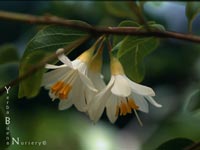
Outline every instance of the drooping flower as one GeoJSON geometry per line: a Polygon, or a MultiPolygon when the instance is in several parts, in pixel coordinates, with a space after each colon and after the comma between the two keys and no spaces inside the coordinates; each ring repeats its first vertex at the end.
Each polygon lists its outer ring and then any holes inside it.
{"type": "Polygon", "coordinates": [[[102,91],[97,94],[91,102],[88,109],[90,119],[96,122],[99,120],[104,110],[105,107],[106,109],[106,113],[110,121],[110,122],[114,123],[117,119],[119,115],[123,116],[134,111],[138,120],[140,124],[142,124],[138,116],[136,111],[139,110],[147,113],[149,110],[147,101],[148,101],[152,104],[157,107],[161,107],[161,105],[156,102],[152,97],[152,96],[156,96],[155,95],[154,91],[150,88],[146,86],[138,84],[130,80],[124,73],[123,67],[122,66],[118,59],[114,57],[111,57],[111,78],[108,84],[102,91]]]}
{"type": "MultiPolygon", "coordinates": [[[[90,62],[93,55],[93,53],[96,47],[97,41],[91,48],[83,53],[77,58],[73,61],[72,62],[63,54],[62,54],[58,56],[59,60],[64,64],[59,66],[47,64],[46,67],[48,69],[54,69],[44,74],[43,79],[42,86],[45,86],[46,89],[49,89],[49,94],[53,101],[57,98],[60,99],[59,105],[59,109],[62,110],[66,109],[70,107],[74,104],[76,108],[80,111],[84,111],[83,112],[87,110],[87,105],[97,91],[97,90],[94,86],[94,85],[88,77],[87,75],[88,71],[88,66],[90,62]]],[[[56,53],[60,53],[64,49],[58,49],[56,53]]]]}
{"type": "Polygon", "coordinates": [[[90,63],[89,64],[89,68],[87,74],[88,77],[90,78],[94,85],[96,89],[100,91],[101,90],[105,87],[106,87],[105,82],[103,80],[103,75],[101,74],[102,62],[102,51],[103,47],[101,46],[100,46],[96,53],[93,57],[90,63]]]}

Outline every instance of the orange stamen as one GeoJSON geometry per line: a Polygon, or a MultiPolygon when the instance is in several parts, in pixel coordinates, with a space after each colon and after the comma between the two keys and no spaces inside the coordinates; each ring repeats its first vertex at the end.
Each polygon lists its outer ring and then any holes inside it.
{"type": "Polygon", "coordinates": [[[62,81],[58,81],[58,82],[54,84],[51,88],[51,92],[58,96],[60,99],[66,99],[72,87],[68,84],[66,84],[62,81]]]}
{"type": "Polygon", "coordinates": [[[58,91],[63,88],[64,84],[64,82],[60,81],[58,81],[58,82],[54,84],[51,88],[51,92],[55,94],[56,96],[58,92],[58,91]]]}
{"type": "Polygon", "coordinates": [[[138,110],[139,108],[140,107],[136,105],[133,99],[127,99],[127,101],[122,101],[120,105],[117,105],[116,111],[115,115],[118,116],[118,115],[122,116],[123,115],[124,116],[128,113],[132,113],[132,109],[135,110],[133,109],[138,110]],[[120,110],[120,114],[119,112],[120,110]]]}
{"type": "Polygon", "coordinates": [[[139,108],[140,107],[136,105],[133,99],[128,99],[128,105],[133,109],[134,109],[138,110],[139,108]]]}
{"type": "Polygon", "coordinates": [[[122,102],[121,105],[121,111],[120,115],[126,116],[125,115],[127,114],[127,110],[126,103],[122,102]]]}
{"type": "Polygon", "coordinates": [[[115,115],[118,116],[118,115],[123,116],[121,115],[125,116],[127,113],[131,113],[132,111],[132,109],[135,114],[138,121],[141,126],[143,126],[142,122],[139,117],[136,110],[140,109],[139,108],[138,104],[137,106],[136,104],[134,100],[135,99],[127,98],[126,97],[126,101],[122,100],[124,101],[121,101],[121,104],[116,106],[117,108],[116,107],[116,111],[115,115]],[[120,115],[119,113],[120,110],[120,115]]]}
{"type": "Polygon", "coordinates": [[[69,93],[71,89],[71,86],[68,84],[66,84],[59,92],[59,98],[62,99],[66,99],[67,98],[69,93]]]}

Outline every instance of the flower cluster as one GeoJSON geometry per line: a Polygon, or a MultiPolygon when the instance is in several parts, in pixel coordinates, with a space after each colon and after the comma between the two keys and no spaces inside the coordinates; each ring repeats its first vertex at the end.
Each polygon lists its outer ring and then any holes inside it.
{"type": "MultiPolygon", "coordinates": [[[[97,123],[106,107],[106,113],[111,123],[113,123],[117,120],[118,116],[125,116],[126,114],[134,112],[139,122],[141,122],[137,114],[137,110],[147,113],[149,111],[148,102],[157,107],[162,107],[151,97],[155,96],[154,91],[150,88],[146,86],[138,84],[130,80],[125,74],[122,66],[119,60],[115,56],[110,55],[110,62],[111,78],[108,84],[106,85],[103,79],[103,75],[101,74],[102,60],[102,44],[97,51],[95,51],[98,44],[97,41],[93,46],[84,52],[78,57],[75,60],[71,61],[64,54],[58,55],[58,59],[64,64],[59,66],[47,64],[46,68],[51,70],[43,75],[43,79],[42,86],[49,90],[49,95],[53,100],[58,99],[60,100],[58,108],[61,110],[67,109],[73,105],[81,112],[87,112],[91,120],[97,123]]],[[[62,48],[57,50],[57,53],[62,53],[63,49],[62,48]]]]}

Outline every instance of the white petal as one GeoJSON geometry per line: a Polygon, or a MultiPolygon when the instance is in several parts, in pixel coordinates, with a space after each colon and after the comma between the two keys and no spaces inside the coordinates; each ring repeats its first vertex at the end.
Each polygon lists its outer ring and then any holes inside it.
{"type": "Polygon", "coordinates": [[[132,89],[132,91],[138,94],[148,96],[155,96],[155,92],[149,87],[139,84],[136,83],[132,81],[125,76],[125,77],[128,81],[132,89]]]}
{"type": "Polygon", "coordinates": [[[95,73],[91,71],[88,71],[88,75],[86,75],[90,78],[94,85],[96,89],[101,90],[106,87],[105,83],[101,77],[101,74],[99,73],[95,73]]]}
{"type": "Polygon", "coordinates": [[[86,86],[90,89],[94,91],[98,91],[97,90],[94,86],[90,79],[86,77],[86,76],[79,72],[78,73],[81,80],[85,85],[86,86]]]}
{"type": "Polygon", "coordinates": [[[58,97],[54,94],[50,92],[52,91],[49,91],[49,96],[52,100],[53,101],[58,97]]]}
{"type": "Polygon", "coordinates": [[[104,88],[101,92],[96,95],[91,103],[90,103],[88,111],[90,119],[94,121],[95,122],[97,122],[101,116],[104,110],[106,104],[108,100],[107,98],[110,97],[111,93],[112,95],[111,90],[110,92],[112,86],[114,82],[114,78],[112,76],[111,79],[106,87],[107,88],[104,88]]]}
{"type": "Polygon", "coordinates": [[[63,67],[65,68],[61,68],[54,70],[48,72],[43,75],[43,80],[41,85],[44,86],[48,87],[49,86],[50,86],[56,82],[60,80],[65,76],[67,75],[67,76],[71,74],[73,71],[74,70],[69,67],[63,67]]]}
{"type": "Polygon", "coordinates": [[[151,96],[145,96],[145,97],[150,103],[156,107],[162,107],[162,105],[157,103],[151,96]]]}
{"type": "Polygon", "coordinates": [[[70,108],[72,106],[72,102],[68,100],[60,100],[58,107],[59,110],[64,110],[70,108]]]}
{"type": "Polygon", "coordinates": [[[74,69],[78,69],[82,74],[86,75],[87,69],[88,67],[86,63],[78,59],[74,59],[76,60],[72,61],[72,64],[74,69]]]}
{"type": "Polygon", "coordinates": [[[118,105],[117,101],[118,102],[117,96],[111,95],[108,99],[108,101],[106,107],[106,112],[109,119],[111,123],[113,123],[117,120],[118,116],[117,114],[116,116],[117,103],[118,105]]]}
{"type": "Polygon", "coordinates": [[[47,69],[56,69],[66,67],[65,63],[64,65],[58,65],[60,66],[50,64],[46,64],[45,67],[47,69]]]}
{"type": "Polygon", "coordinates": [[[56,53],[61,55],[58,55],[58,59],[65,64],[70,67],[72,67],[72,64],[68,57],[65,56],[63,52],[65,51],[63,50],[65,49],[61,48],[57,50],[56,53]],[[63,54],[60,54],[61,53],[63,54]]]}
{"type": "Polygon", "coordinates": [[[147,102],[144,98],[144,97],[135,93],[131,95],[131,98],[132,96],[137,106],[139,106],[139,110],[144,112],[147,113],[149,112],[149,107],[147,102]]]}
{"type": "Polygon", "coordinates": [[[111,90],[112,93],[118,96],[125,97],[129,96],[131,94],[131,90],[130,86],[127,81],[124,77],[125,76],[119,75],[114,75],[115,79],[114,84],[111,90]]]}
{"type": "Polygon", "coordinates": [[[85,88],[84,90],[84,85],[82,85],[81,81],[77,76],[77,78],[74,84],[73,85],[73,94],[72,92],[73,96],[73,102],[75,106],[77,109],[78,110],[82,112],[85,112],[87,107],[85,106],[87,106],[84,93],[85,88]]]}
{"type": "Polygon", "coordinates": [[[97,93],[95,90],[95,92],[91,90],[87,87],[85,87],[85,96],[87,104],[88,105],[89,105],[97,93]]]}

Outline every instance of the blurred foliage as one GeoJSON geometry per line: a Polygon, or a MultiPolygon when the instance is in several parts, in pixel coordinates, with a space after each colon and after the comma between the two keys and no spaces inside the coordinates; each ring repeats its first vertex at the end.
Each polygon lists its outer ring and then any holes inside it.
{"type": "Polygon", "coordinates": [[[170,140],[164,143],[157,148],[155,149],[158,150],[173,150],[171,149],[182,150],[188,148],[186,147],[193,145],[191,144],[195,144],[194,143],[192,140],[184,138],[176,138],[171,140],[170,140]]]}
{"type": "Polygon", "coordinates": [[[199,102],[200,96],[200,91],[199,89],[195,91],[194,90],[186,101],[184,105],[183,110],[185,112],[195,113],[200,111],[200,100],[199,102]]]}
{"type": "Polygon", "coordinates": [[[132,12],[129,6],[129,3],[127,2],[117,1],[119,2],[105,2],[105,5],[108,12],[117,17],[127,18],[136,19],[137,19],[137,18],[136,14],[132,13],[132,12]]]}
{"type": "Polygon", "coordinates": [[[190,33],[192,30],[192,24],[195,18],[200,11],[200,3],[198,2],[187,2],[186,7],[186,14],[188,21],[188,26],[190,33]]]}
{"type": "Polygon", "coordinates": [[[163,119],[162,125],[161,123],[158,128],[154,133],[143,146],[143,150],[153,150],[157,147],[162,143],[168,140],[179,137],[186,138],[188,138],[197,142],[198,142],[200,133],[199,127],[200,119],[199,117],[192,116],[191,114],[185,113],[184,114],[180,113],[175,116],[173,113],[173,117],[171,116],[168,117],[168,120],[166,117],[164,121],[163,119]]]}
{"type": "Polygon", "coordinates": [[[6,145],[6,137],[5,139],[6,131],[6,124],[4,123],[5,121],[5,116],[0,108],[0,148],[1,150],[5,150],[5,148],[9,146],[6,145]]]}
{"type": "Polygon", "coordinates": [[[17,62],[19,60],[18,51],[17,53],[17,49],[14,45],[8,44],[6,44],[0,47],[0,64],[3,64],[11,62],[17,62]]]}

